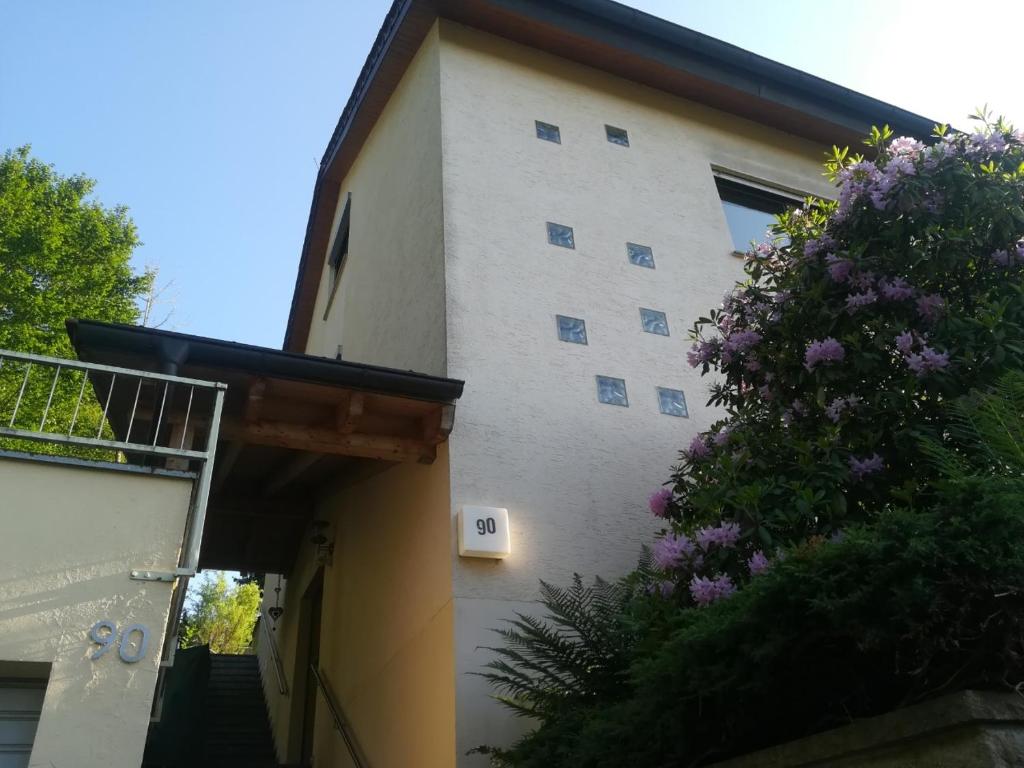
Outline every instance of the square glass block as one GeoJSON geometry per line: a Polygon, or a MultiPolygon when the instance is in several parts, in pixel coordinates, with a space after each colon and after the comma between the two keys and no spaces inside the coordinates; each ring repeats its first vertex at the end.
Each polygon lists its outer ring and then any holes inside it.
{"type": "Polygon", "coordinates": [[[536,131],[537,138],[555,143],[560,143],[560,130],[558,126],[539,121],[535,121],[536,131]]]}
{"type": "Polygon", "coordinates": [[[581,319],[558,315],[556,317],[558,336],[561,341],[579,344],[587,344],[587,339],[585,321],[581,319]]]}
{"type": "Polygon", "coordinates": [[[572,227],[567,226],[550,222],[546,222],[548,242],[553,245],[569,248],[575,248],[574,235],[572,227]]]}
{"type": "Polygon", "coordinates": [[[684,391],[658,387],[657,389],[659,404],[659,409],[662,414],[678,417],[688,418],[688,412],[684,391]]]}
{"type": "Polygon", "coordinates": [[[669,332],[666,314],[663,312],[651,309],[641,308],[640,313],[642,323],[642,327],[645,332],[659,335],[668,336],[669,332]]]}
{"type": "Polygon", "coordinates": [[[623,379],[601,376],[596,376],[598,398],[599,402],[614,405],[628,407],[628,401],[625,382],[623,379]]]}
{"type": "Polygon", "coordinates": [[[627,251],[629,262],[634,265],[654,269],[655,266],[652,249],[648,246],[641,245],[633,243],[627,243],[627,251]]]}
{"type": "Polygon", "coordinates": [[[629,146],[628,134],[626,130],[608,125],[605,125],[607,140],[611,143],[627,147],[629,146]]]}

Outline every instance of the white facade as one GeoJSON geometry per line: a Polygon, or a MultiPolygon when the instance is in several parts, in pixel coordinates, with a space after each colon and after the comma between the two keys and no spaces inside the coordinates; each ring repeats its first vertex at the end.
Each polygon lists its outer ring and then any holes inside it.
{"type": "Polygon", "coordinates": [[[437,765],[487,766],[487,758],[464,755],[479,744],[507,744],[524,727],[495,703],[478,672],[488,655],[477,647],[496,642],[490,630],[517,611],[534,611],[538,579],[565,584],[573,573],[614,577],[630,569],[656,528],[646,508],[646,495],[667,480],[680,449],[717,417],[706,405],[708,383],[686,364],[689,327],[742,276],[716,188],[713,168],[791,193],[829,193],[821,172],[823,146],[444,20],[434,25],[341,185],[336,227],[349,192],[352,196],[350,247],[340,286],[328,312],[331,272],[325,263],[306,353],[333,357],[340,344],[347,358],[465,379],[445,465],[449,491],[451,592],[442,613],[454,623],[455,757],[437,765]],[[455,519],[463,504],[509,509],[512,555],[499,561],[458,557],[455,519]],[[599,403],[595,376],[625,379],[629,407],[599,403]],[[689,418],[660,414],[656,387],[684,390],[689,418]],[[585,320],[588,344],[560,342],[556,332],[556,314],[585,320]],[[666,313],[669,336],[644,333],[640,320],[641,307],[666,313]],[[574,250],[548,243],[546,221],[573,227],[574,250]],[[637,267],[627,260],[627,241],[651,247],[656,268],[637,267]],[[559,126],[560,144],[539,139],[534,131],[536,120],[559,126]],[[629,147],[608,142],[605,125],[627,130],[629,147]]]}

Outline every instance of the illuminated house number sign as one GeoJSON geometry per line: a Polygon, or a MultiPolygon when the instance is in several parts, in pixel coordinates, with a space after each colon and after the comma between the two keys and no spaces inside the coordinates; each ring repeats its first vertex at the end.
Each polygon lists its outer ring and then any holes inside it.
{"type": "Polygon", "coordinates": [[[504,508],[469,506],[463,506],[458,515],[459,556],[501,559],[510,555],[510,540],[508,510],[504,508]]]}

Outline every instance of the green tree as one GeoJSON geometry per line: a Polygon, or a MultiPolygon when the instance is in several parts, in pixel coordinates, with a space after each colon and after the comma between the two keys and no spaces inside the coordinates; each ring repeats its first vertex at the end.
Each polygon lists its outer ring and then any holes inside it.
{"type": "Polygon", "coordinates": [[[63,176],[51,166],[31,156],[28,145],[5,152],[0,160],[0,348],[64,357],[73,356],[64,325],[68,318],[79,317],[112,322],[134,323],[138,316],[137,299],[147,291],[151,282],[150,274],[136,274],[129,263],[134,250],[140,243],[135,226],[124,206],[109,208],[90,198],[97,182],[83,175],[63,176]]]}
{"type": "MultiPolygon", "coordinates": [[[[128,323],[139,320],[137,301],[151,290],[152,273],[134,273],[129,260],[139,243],[136,227],[123,206],[108,208],[92,198],[96,182],[82,175],[65,176],[32,155],[26,145],[0,155],[0,348],[66,358],[75,357],[64,326],[69,317],[128,323]]],[[[37,429],[46,405],[50,401],[46,430],[68,430],[80,391],[86,395],[75,417],[76,433],[95,436],[101,415],[91,387],[81,388],[82,374],[65,370],[49,399],[52,377],[19,364],[9,363],[0,368],[0,418],[6,421],[20,402],[14,427],[37,429]]],[[[83,454],[88,453],[54,446],[34,445],[31,450],[83,454]]],[[[26,447],[4,439],[3,447],[26,447]]]]}
{"type": "Polygon", "coordinates": [[[180,637],[180,644],[183,648],[208,645],[212,653],[231,654],[245,653],[250,646],[261,600],[260,586],[256,583],[230,584],[225,572],[218,572],[211,578],[203,578],[193,585],[192,594],[184,612],[180,637]]]}

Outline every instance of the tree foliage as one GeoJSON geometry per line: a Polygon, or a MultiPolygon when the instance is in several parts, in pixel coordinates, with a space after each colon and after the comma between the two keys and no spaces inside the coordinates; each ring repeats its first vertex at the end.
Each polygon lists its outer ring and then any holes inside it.
{"type": "MultiPolygon", "coordinates": [[[[64,358],[75,357],[64,326],[68,318],[82,318],[130,324],[138,318],[137,299],[150,289],[152,275],[134,273],[129,261],[140,240],[125,207],[108,208],[91,198],[96,182],[82,175],[65,176],[31,155],[27,146],[5,152],[0,158],[0,348],[64,358]]],[[[74,419],[77,434],[96,435],[101,415],[91,387],[81,390],[81,373],[64,371],[50,398],[52,375],[44,377],[42,370],[28,371],[24,365],[8,362],[0,371],[0,418],[9,419],[21,396],[15,427],[38,430],[47,402],[50,406],[45,429],[66,432],[74,419]],[[80,409],[75,409],[80,392],[85,392],[80,409]]],[[[36,444],[32,450],[62,451],[67,449],[36,444]]],[[[2,447],[22,447],[8,439],[2,447]]]]}
{"type": "Polygon", "coordinates": [[[229,583],[225,572],[218,572],[211,577],[200,578],[192,590],[182,618],[180,637],[181,648],[208,645],[212,653],[229,654],[241,654],[247,652],[250,647],[261,600],[261,591],[258,583],[252,582],[237,584],[229,583]]]}

